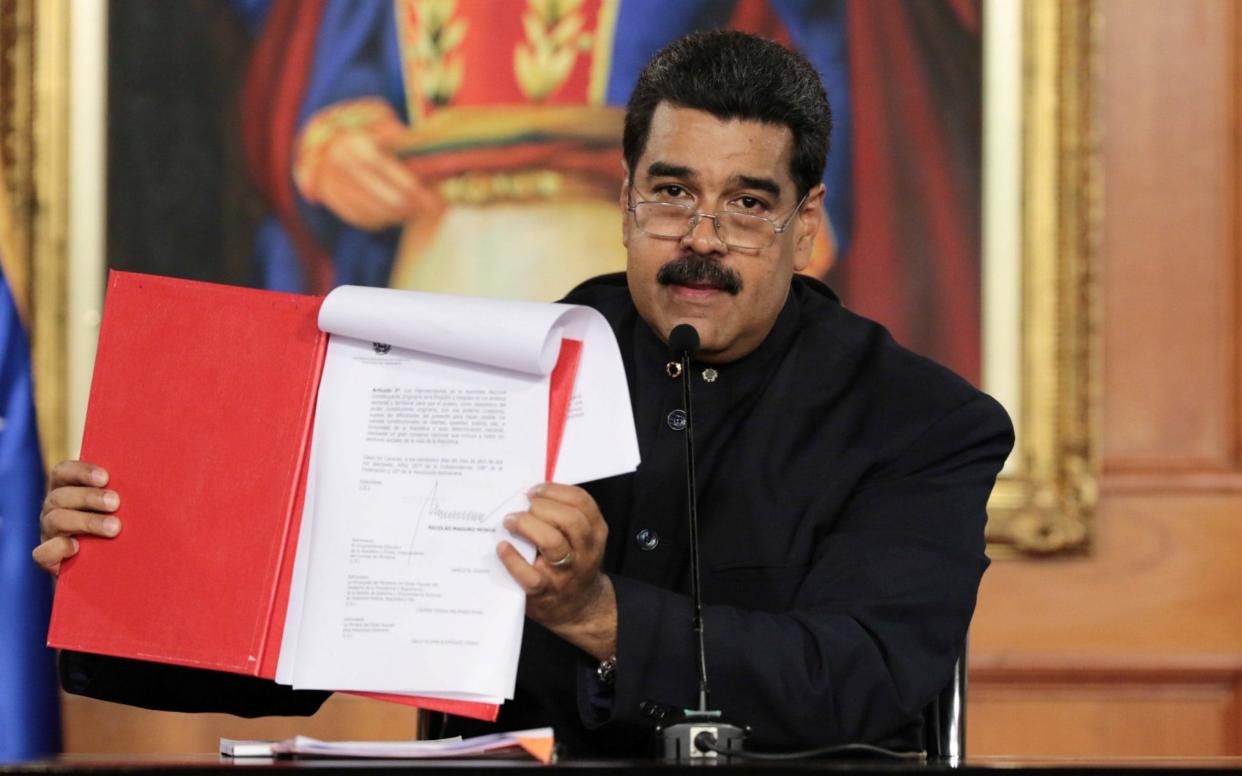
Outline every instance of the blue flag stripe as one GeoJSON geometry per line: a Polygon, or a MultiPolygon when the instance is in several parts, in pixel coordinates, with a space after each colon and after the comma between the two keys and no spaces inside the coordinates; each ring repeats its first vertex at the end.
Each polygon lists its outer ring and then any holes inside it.
{"type": "Polygon", "coordinates": [[[0,268],[0,762],[24,760],[54,753],[60,750],[59,697],[56,684],[54,654],[45,645],[51,598],[51,580],[33,564],[30,554],[38,540],[37,519],[42,499],[44,480],[33,402],[30,352],[26,334],[19,319],[8,284],[0,268]]]}

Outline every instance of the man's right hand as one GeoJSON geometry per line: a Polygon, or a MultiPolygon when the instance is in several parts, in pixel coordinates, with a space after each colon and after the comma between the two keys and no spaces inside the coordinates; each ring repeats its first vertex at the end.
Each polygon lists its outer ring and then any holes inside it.
{"type": "Polygon", "coordinates": [[[41,543],[33,550],[32,557],[39,566],[54,576],[58,576],[61,562],[77,553],[78,542],[75,536],[85,534],[109,538],[115,537],[121,530],[120,519],[110,514],[120,506],[119,494],[106,488],[110,476],[103,468],[81,461],[63,461],[53,468],[50,477],[48,494],[44,501],[40,518],[41,543]]]}

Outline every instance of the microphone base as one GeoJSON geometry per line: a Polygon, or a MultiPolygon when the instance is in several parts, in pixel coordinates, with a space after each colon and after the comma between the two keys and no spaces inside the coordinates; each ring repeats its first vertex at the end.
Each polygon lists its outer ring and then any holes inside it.
{"type": "Polygon", "coordinates": [[[748,727],[736,725],[724,720],[719,712],[687,711],[672,723],[659,726],[656,730],[661,759],[666,762],[709,765],[719,763],[740,762],[740,757],[699,747],[695,741],[709,742],[716,748],[741,752],[744,742],[750,731],[748,727]]]}

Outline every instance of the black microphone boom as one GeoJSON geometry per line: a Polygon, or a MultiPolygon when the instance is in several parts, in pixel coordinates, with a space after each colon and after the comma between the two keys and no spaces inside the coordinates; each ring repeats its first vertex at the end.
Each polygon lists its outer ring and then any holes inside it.
{"type": "Polygon", "coordinates": [[[748,729],[724,721],[720,712],[708,710],[709,696],[705,648],[702,594],[700,576],[698,523],[690,373],[691,361],[699,352],[700,340],[697,330],[691,324],[683,323],[673,328],[668,337],[669,350],[680,360],[684,410],[686,415],[685,438],[685,452],[687,472],[687,503],[690,534],[691,588],[693,611],[692,630],[697,642],[697,666],[699,678],[698,710],[686,710],[675,723],[662,726],[657,730],[662,740],[664,759],[677,762],[701,758],[713,758],[720,752],[727,761],[731,750],[740,752],[748,729]]]}
{"type": "Polygon", "coordinates": [[[697,665],[699,677],[699,700],[698,711],[707,712],[708,692],[702,613],[702,598],[700,584],[699,548],[695,462],[693,443],[693,419],[690,374],[691,360],[699,353],[700,339],[695,327],[687,323],[681,323],[673,328],[669,336],[669,346],[674,356],[679,358],[682,364],[683,406],[686,416],[686,426],[684,430],[687,492],[687,504],[690,535],[691,576],[693,610],[692,629],[697,641],[697,665]]]}

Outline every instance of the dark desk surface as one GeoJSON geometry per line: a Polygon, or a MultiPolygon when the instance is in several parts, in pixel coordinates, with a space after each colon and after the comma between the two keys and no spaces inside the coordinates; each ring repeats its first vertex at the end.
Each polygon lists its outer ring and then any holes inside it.
{"type": "MultiPolygon", "coordinates": [[[[548,768],[558,771],[599,776],[610,773],[670,774],[691,768],[647,760],[617,761],[564,760],[548,767],[530,760],[496,759],[446,761],[432,760],[417,761],[230,758],[213,755],[65,755],[58,758],[0,765],[0,773],[35,774],[138,774],[173,773],[184,776],[250,769],[271,770],[312,769],[318,774],[338,773],[353,776],[375,772],[390,776],[396,768],[424,774],[441,773],[459,776],[464,774],[548,768]]],[[[1211,772],[1242,773],[1242,757],[1216,758],[1027,758],[977,757],[958,765],[935,761],[924,763],[875,760],[828,760],[781,762],[753,761],[715,767],[757,773],[810,771],[888,774],[905,771],[951,771],[964,774],[1001,773],[1007,776],[1047,776],[1089,771],[1096,773],[1153,775],[1158,773],[1211,772]]]]}

